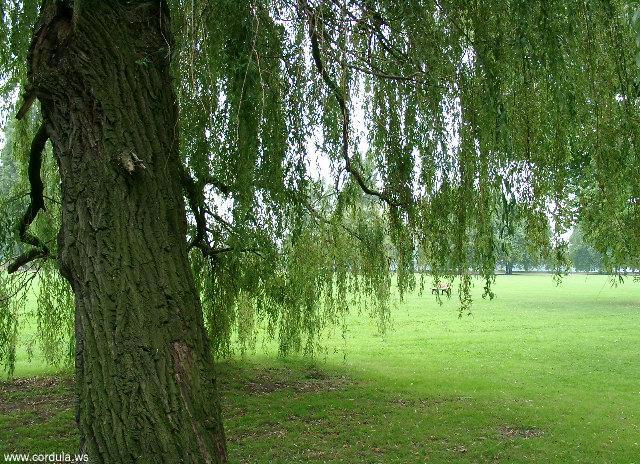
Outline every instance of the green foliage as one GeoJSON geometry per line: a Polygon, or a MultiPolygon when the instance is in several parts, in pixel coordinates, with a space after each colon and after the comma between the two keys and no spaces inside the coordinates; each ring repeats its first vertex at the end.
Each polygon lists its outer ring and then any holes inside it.
{"type": "MultiPolygon", "coordinates": [[[[362,2],[260,0],[168,1],[175,38],[156,52],[171,55],[180,114],[179,129],[183,161],[196,184],[207,223],[206,237],[215,253],[207,259],[192,250],[194,272],[202,294],[206,320],[217,354],[230,353],[235,332],[241,351],[251,348],[255,324],[265,319],[282,352],[313,351],[325,326],[340,322],[355,298],[368,301],[382,327],[389,315],[391,271],[395,273],[401,295],[415,286],[416,263],[432,272],[435,280],[460,276],[459,296],[463,312],[471,306],[472,273],[481,275],[486,295],[492,295],[493,273],[501,250],[498,231],[508,219],[499,212],[502,200],[517,204],[530,246],[550,256],[559,272],[566,269],[565,245],[560,238],[578,214],[608,268],[638,267],[640,243],[635,232],[640,226],[640,159],[637,155],[639,117],[636,55],[637,17],[624,1],[555,1],[369,0],[362,2]],[[317,37],[324,78],[311,56],[310,27],[317,37]],[[344,99],[350,118],[345,139],[344,120],[336,93],[344,99]],[[363,193],[362,184],[382,195],[388,202],[363,193]],[[313,164],[317,157],[325,167],[319,175],[313,164]],[[360,172],[360,182],[346,171],[360,172]]],[[[24,79],[28,44],[40,2],[15,0],[2,3],[0,74],[2,96],[12,104],[24,79]]],[[[47,210],[31,228],[44,239],[54,243],[58,178],[50,154],[43,174],[47,190],[47,210]]],[[[23,191],[26,145],[19,145],[16,168],[23,191]]],[[[24,134],[31,132],[34,119],[24,122],[24,134]]],[[[70,311],[52,314],[52,323],[70,311]]],[[[194,221],[188,235],[198,234],[194,221]]],[[[53,279],[43,281],[62,289],[53,279]]]]}
{"type": "Polygon", "coordinates": [[[278,338],[280,354],[286,355],[301,350],[308,354],[315,352],[323,328],[340,323],[350,308],[367,308],[378,321],[382,332],[388,317],[388,303],[391,284],[385,247],[385,230],[382,218],[376,216],[375,205],[367,212],[355,209],[325,216],[321,204],[307,220],[296,234],[285,238],[278,249],[269,249],[264,245],[252,249],[247,247],[241,257],[231,252],[221,254],[210,264],[194,255],[194,267],[203,297],[206,323],[211,332],[215,351],[223,355],[230,354],[232,335],[236,330],[241,353],[254,345],[255,325],[264,323],[270,336],[278,338]]]}
{"type": "Polygon", "coordinates": [[[0,153],[0,262],[4,262],[19,254],[22,248],[17,232],[17,226],[28,202],[28,195],[23,180],[21,183],[21,174],[18,170],[18,164],[13,155],[18,136],[15,125],[10,125],[5,132],[4,145],[0,153]]]}
{"type": "Polygon", "coordinates": [[[8,374],[12,374],[15,367],[16,355],[16,346],[18,330],[18,322],[17,309],[21,300],[17,294],[18,291],[13,283],[6,275],[5,271],[0,271],[0,362],[2,362],[8,374]]]}
{"type": "Polygon", "coordinates": [[[73,296],[68,284],[51,263],[47,263],[39,274],[39,292],[37,298],[36,314],[38,341],[46,362],[52,365],[65,364],[75,355],[75,340],[74,333],[75,325],[73,296]]]}

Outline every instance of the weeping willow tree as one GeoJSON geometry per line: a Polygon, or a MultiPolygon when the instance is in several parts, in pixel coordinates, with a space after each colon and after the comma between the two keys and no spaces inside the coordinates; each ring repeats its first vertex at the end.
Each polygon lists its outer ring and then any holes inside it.
{"type": "Polygon", "coordinates": [[[458,279],[461,308],[471,305],[472,275],[479,275],[489,296],[498,254],[496,230],[516,204],[530,243],[564,261],[562,235],[578,215],[611,267],[638,267],[639,183],[640,160],[636,151],[639,113],[635,5],[613,0],[522,1],[396,0],[213,0],[205,1],[3,0],[0,12],[0,81],[6,122],[6,146],[19,180],[2,184],[3,257],[7,269],[0,276],[0,356],[11,369],[25,287],[37,280],[37,319],[42,346],[52,362],[74,352],[81,446],[93,462],[226,462],[226,447],[212,361],[213,353],[229,353],[234,332],[244,350],[254,342],[256,324],[264,323],[284,354],[302,349],[312,353],[324,326],[339,322],[356,298],[383,324],[387,318],[393,275],[401,294],[416,285],[416,271],[426,269],[434,279],[458,279]]]}

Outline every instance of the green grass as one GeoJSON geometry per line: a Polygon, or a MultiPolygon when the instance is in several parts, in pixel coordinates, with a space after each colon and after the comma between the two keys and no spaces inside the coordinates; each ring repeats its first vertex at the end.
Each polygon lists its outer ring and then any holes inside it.
{"type": "MultiPolygon", "coordinates": [[[[346,340],[339,334],[327,341],[327,351],[312,364],[304,360],[278,360],[270,350],[271,346],[241,361],[221,363],[220,368],[231,462],[256,463],[330,462],[399,463],[447,462],[510,463],[640,463],[640,284],[630,280],[614,289],[603,276],[570,276],[557,288],[549,275],[499,276],[496,284],[497,298],[491,302],[480,299],[479,288],[472,315],[458,318],[456,297],[439,306],[430,295],[409,295],[394,313],[392,330],[380,337],[374,322],[364,316],[351,318],[346,340]]],[[[45,394],[37,383],[25,383],[20,398],[0,384],[0,454],[13,450],[52,452],[74,450],[73,414],[67,384],[59,382],[45,394]],[[49,395],[51,404],[46,413],[30,405],[49,395]]],[[[17,375],[34,374],[41,366],[28,371],[19,363],[17,375]]]]}

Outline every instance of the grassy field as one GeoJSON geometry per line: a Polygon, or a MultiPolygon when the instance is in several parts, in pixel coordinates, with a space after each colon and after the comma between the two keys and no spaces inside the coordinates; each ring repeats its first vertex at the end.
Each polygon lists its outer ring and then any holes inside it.
{"type": "MultiPolygon", "coordinates": [[[[312,364],[302,359],[281,361],[266,349],[239,361],[220,363],[226,423],[231,461],[245,463],[341,462],[346,463],[559,463],[640,463],[640,284],[630,280],[614,289],[603,276],[569,276],[558,288],[549,275],[499,276],[496,284],[497,298],[490,302],[477,298],[471,315],[459,319],[455,297],[439,306],[430,295],[409,295],[394,313],[392,330],[380,337],[373,321],[353,316],[346,339],[338,335],[327,343],[328,351],[312,364]]],[[[22,379],[0,384],[0,452],[74,452],[77,439],[73,425],[72,385],[67,375],[53,377],[22,379]]],[[[27,364],[23,347],[16,374],[21,377],[52,373],[36,360],[27,364]]]]}

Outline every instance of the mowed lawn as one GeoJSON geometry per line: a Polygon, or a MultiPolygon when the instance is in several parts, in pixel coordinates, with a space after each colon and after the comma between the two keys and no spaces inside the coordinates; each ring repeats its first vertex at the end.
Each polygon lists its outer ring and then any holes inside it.
{"type": "MultiPolygon", "coordinates": [[[[304,359],[280,360],[272,352],[272,343],[243,359],[219,363],[231,462],[254,463],[336,462],[353,463],[475,463],[555,463],[640,463],[640,283],[629,280],[613,289],[605,276],[568,276],[559,287],[549,275],[498,276],[493,302],[480,299],[482,283],[478,282],[472,315],[458,318],[458,304],[455,295],[440,306],[430,294],[409,294],[393,313],[392,328],[381,337],[374,322],[363,316],[351,316],[345,337],[339,329],[325,342],[326,350],[312,362],[304,359]]],[[[73,422],[72,382],[63,375],[56,378],[20,379],[0,385],[0,459],[5,452],[74,452],[77,438],[73,422]]],[[[52,373],[39,362],[25,363],[22,349],[16,376],[52,373]]]]}

